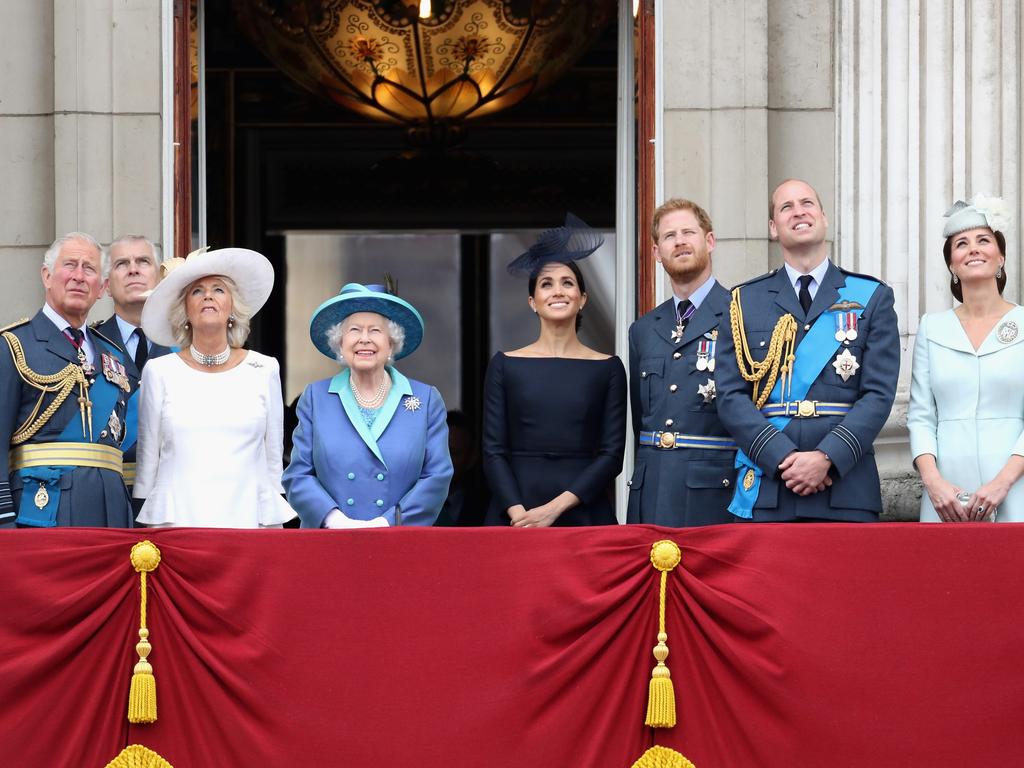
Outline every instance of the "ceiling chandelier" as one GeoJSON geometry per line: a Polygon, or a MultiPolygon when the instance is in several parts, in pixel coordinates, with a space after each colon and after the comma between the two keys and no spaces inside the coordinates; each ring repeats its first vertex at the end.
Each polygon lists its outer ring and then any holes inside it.
{"type": "Polygon", "coordinates": [[[413,138],[434,142],[458,132],[460,123],[509,108],[558,78],[571,66],[615,13],[617,0],[349,0],[233,0],[237,18],[250,39],[277,67],[302,86],[366,117],[407,126],[413,138]]]}

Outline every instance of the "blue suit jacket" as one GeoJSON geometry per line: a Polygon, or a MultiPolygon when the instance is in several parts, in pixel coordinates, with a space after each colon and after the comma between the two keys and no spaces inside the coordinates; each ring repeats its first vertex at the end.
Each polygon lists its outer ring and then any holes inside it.
{"type": "Polygon", "coordinates": [[[401,506],[401,525],[433,525],[446,498],[453,469],[449,453],[445,406],[436,388],[409,379],[389,367],[393,386],[372,428],[367,428],[351,392],[347,368],[333,378],[314,382],[306,388],[297,405],[298,425],[294,431],[291,459],[282,479],[289,503],[299,514],[303,528],[321,528],[326,515],[335,507],[353,519],[369,520],[383,515],[391,526],[396,524],[396,504],[401,506]]]}
{"type": "MultiPolygon", "coordinates": [[[[133,521],[130,500],[121,475],[111,470],[80,466],[60,478],[60,497],[56,521],[58,525],[132,527],[133,521]]],[[[21,342],[28,367],[41,374],[54,374],[77,360],[77,354],[69,341],[41,310],[29,322],[10,329],[21,342]]],[[[32,412],[41,392],[22,381],[14,365],[7,341],[0,341],[0,445],[10,446],[10,437],[32,412]]],[[[130,386],[130,393],[119,390],[111,413],[93,413],[93,442],[119,448],[124,429],[116,437],[106,426],[113,413],[120,425],[124,424],[129,396],[137,390],[138,379],[130,362],[125,365],[130,386]]],[[[56,441],[70,421],[81,419],[76,389],[64,402],[43,427],[29,440],[27,444],[56,441]]],[[[21,498],[22,482],[18,473],[4,474],[0,480],[0,525],[12,525],[21,498]]],[[[100,355],[109,353],[125,364],[124,356],[114,342],[94,329],[89,329],[95,355],[96,374],[92,378],[92,388],[109,386],[103,378],[100,355]]],[[[52,401],[53,394],[47,394],[42,402],[44,410],[52,401]]],[[[88,442],[87,434],[75,439],[88,442]]]]}
{"type": "MultiPolygon", "coordinates": [[[[810,387],[806,399],[855,404],[846,415],[791,420],[782,431],[777,430],[752,403],[752,386],[739,375],[731,324],[723,322],[717,369],[718,413],[740,447],[764,472],[753,512],[755,521],[776,521],[815,518],[849,521],[875,521],[882,509],[879,478],[872,444],[888,418],[895,395],[900,366],[900,341],[892,288],[880,283],[859,319],[857,339],[838,348],[810,387]],[[832,487],[803,498],[789,491],[779,477],[778,465],[791,451],[823,450],[832,459],[832,487]],[[861,367],[845,382],[830,362],[848,349],[861,367]]],[[[752,356],[759,361],[765,358],[772,332],[780,316],[790,312],[798,322],[796,358],[807,327],[839,300],[838,289],[845,285],[847,272],[830,263],[806,318],[784,268],[740,286],[745,332],[752,356]]]]}
{"type": "MultiPolygon", "coordinates": [[[[674,301],[670,299],[636,321],[629,331],[630,399],[634,437],[637,441],[640,431],[667,431],[704,436],[729,437],[717,414],[717,398],[707,404],[697,388],[715,380],[721,352],[716,353],[716,373],[696,369],[699,345],[724,323],[728,325],[729,292],[717,282],[688,321],[683,338],[675,342],[671,336],[676,326],[674,301]]],[[[672,526],[689,526],[731,522],[735,518],[726,510],[733,493],[735,451],[685,448],[666,450],[638,444],[631,482],[627,521],[672,526]]]]}

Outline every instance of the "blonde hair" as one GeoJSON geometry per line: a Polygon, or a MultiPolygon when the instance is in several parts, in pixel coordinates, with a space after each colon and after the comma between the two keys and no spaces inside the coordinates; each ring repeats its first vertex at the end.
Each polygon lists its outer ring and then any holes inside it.
{"type": "MultiPolygon", "coordinates": [[[[227,340],[230,348],[242,348],[250,332],[251,310],[242,300],[236,284],[231,278],[223,275],[215,275],[227,288],[232,300],[232,312],[233,322],[229,322],[227,330],[227,340]]],[[[169,312],[169,321],[173,330],[176,344],[183,348],[190,345],[193,337],[192,329],[187,317],[186,306],[186,295],[194,283],[212,275],[206,275],[191,283],[182,290],[171,306],[169,312]]]]}

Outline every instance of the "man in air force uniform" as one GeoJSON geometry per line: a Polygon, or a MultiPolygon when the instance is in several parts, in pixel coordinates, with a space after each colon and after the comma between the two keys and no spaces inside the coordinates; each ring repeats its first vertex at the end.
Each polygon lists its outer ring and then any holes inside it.
{"type": "Polygon", "coordinates": [[[131,503],[122,477],[122,446],[127,401],[139,382],[126,368],[124,356],[115,343],[86,325],[86,317],[102,291],[102,249],[90,235],[75,232],[57,239],[45,255],[41,274],[47,302],[34,317],[3,330],[0,345],[0,438],[9,448],[10,475],[0,483],[0,527],[102,526],[132,527],[131,503]]]}
{"type": "Polygon", "coordinates": [[[900,345],[892,290],[876,279],[837,268],[828,258],[827,223],[816,191],[805,182],[791,179],[777,186],[771,198],[769,229],[782,248],[784,267],[733,289],[729,322],[724,323],[718,373],[719,415],[742,450],[737,454],[737,481],[730,509],[737,517],[755,521],[875,521],[882,509],[879,478],[872,444],[887,419],[894,399],[899,371],[900,345]]]}
{"type": "Polygon", "coordinates": [[[732,497],[736,445],[718,419],[715,380],[718,361],[719,325],[728,318],[729,294],[712,276],[711,253],[716,243],[710,218],[702,208],[689,200],[671,199],[656,210],[652,222],[653,255],[669,275],[674,296],[636,321],[629,330],[630,395],[632,420],[637,447],[634,471],[631,479],[627,521],[672,526],[693,526],[730,522],[734,519],[726,509],[732,497]]]}

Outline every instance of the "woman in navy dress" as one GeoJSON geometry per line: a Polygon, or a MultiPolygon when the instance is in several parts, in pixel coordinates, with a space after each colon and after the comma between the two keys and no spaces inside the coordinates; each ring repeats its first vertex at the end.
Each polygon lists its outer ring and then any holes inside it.
{"type": "Polygon", "coordinates": [[[625,442],[626,380],[624,368],[618,357],[605,355],[583,345],[576,334],[587,299],[584,279],[574,260],[590,255],[601,243],[603,238],[569,213],[565,226],[544,232],[532,248],[509,265],[509,272],[528,272],[528,304],[541,321],[538,340],[518,350],[496,353],[488,367],[484,388],[484,468],[493,492],[486,524],[519,527],[615,524],[612,481],[621,472],[625,442]]]}

